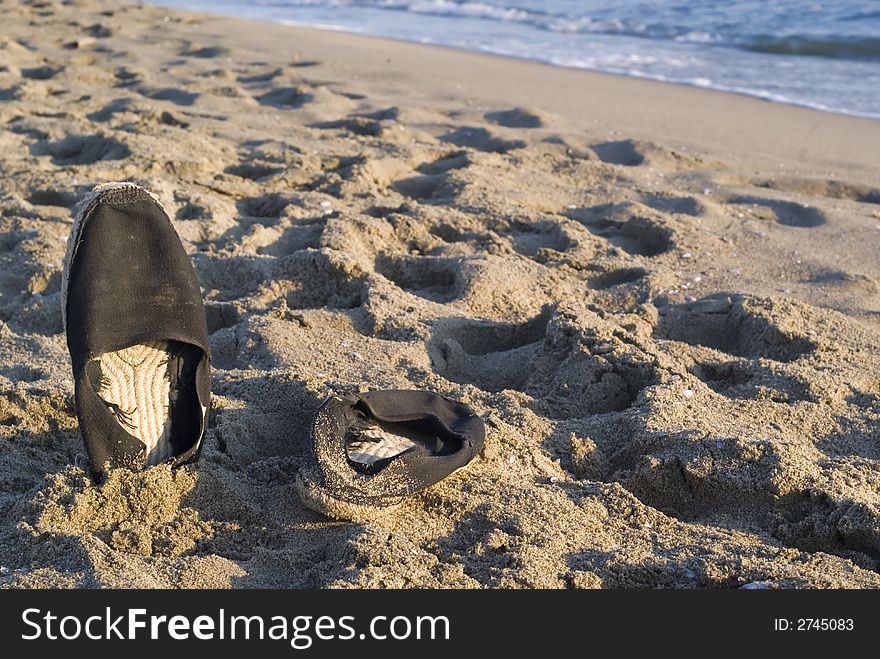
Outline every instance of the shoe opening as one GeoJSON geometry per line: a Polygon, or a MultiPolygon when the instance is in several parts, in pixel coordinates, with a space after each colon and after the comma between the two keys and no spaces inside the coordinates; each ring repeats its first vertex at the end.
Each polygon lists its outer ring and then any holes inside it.
{"type": "Polygon", "coordinates": [[[87,365],[87,375],[91,384],[118,424],[128,433],[140,440],[146,446],[145,465],[155,465],[184,452],[194,444],[200,436],[202,411],[196,388],[196,371],[203,355],[202,350],[192,345],[171,340],[150,342],[103,354],[87,365]]]}
{"type": "Polygon", "coordinates": [[[365,403],[359,402],[353,407],[356,417],[355,421],[348,427],[344,440],[345,448],[348,460],[352,467],[365,474],[375,474],[385,468],[394,460],[414,451],[420,451],[435,457],[453,454],[462,449],[462,439],[448,430],[434,417],[402,422],[381,421],[373,416],[365,403]]]}

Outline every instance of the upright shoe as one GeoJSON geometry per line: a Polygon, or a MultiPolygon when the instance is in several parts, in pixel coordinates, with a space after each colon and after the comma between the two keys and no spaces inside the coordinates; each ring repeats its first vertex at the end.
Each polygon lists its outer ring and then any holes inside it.
{"type": "Polygon", "coordinates": [[[98,185],[79,204],[69,240],[62,283],[62,306],[68,347],[72,363],[77,414],[93,475],[100,478],[111,467],[141,468],[170,460],[174,466],[196,460],[206,431],[210,401],[210,352],[203,299],[193,267],[167,214],[153,195],[135,184],[124,182],[98,185]]]}

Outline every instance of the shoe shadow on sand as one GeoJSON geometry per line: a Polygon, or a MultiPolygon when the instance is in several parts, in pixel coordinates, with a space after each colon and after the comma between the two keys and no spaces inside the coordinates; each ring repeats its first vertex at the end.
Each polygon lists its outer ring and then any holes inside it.
{"type": "Polygon", "coordinates": [[[222,373],[214,379],[215,406],[204,452],[195,473],[195,485],[181,500],[181,506],[191,507],[210,528],[192,550],[194,555],[217,557],[231,563],[228,585],[233,587],[310,588],[326,586],[336,578],[347,554],[349,541],[358,535],[359,525],[334,523],[304,507],[293,486],[296,473],[306,456],[312,420],[324,397],[308,389],[304,382],[284,375],[246,377],[230,376],[227,380],[222,373]]]}

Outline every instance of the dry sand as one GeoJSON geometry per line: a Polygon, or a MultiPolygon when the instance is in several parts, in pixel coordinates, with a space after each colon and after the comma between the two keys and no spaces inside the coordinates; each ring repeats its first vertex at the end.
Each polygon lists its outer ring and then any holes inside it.
{"type": "Polygon", "coordinates": [[[754,99],[420,46],[110,2],[0,2],[0,557],[2,586],[216,587],[880,587],[880,266],[880,123],[765,103],[754,99]],[[212,334],[214,409],[202,459],[196,468],[117,471],[99,488],[85,474],[60,311],[60,276],[73,203],[96,183],[132,179],[158,194],[172,215],[204,288],[212,334]],[[328,394],[387,387],[429,388],[468,402],[487,421],[487,448],[471,467],[368,524],[335,523],[303,508],[293,489],[314,410],[328,394]]]}

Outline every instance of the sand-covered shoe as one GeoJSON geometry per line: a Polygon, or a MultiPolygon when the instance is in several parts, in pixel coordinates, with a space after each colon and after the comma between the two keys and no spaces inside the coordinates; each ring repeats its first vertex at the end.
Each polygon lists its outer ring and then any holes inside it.
{"type": "Polygon", "coordinates": [[[138,468],[171,460],[174,466],[197,459],[206,429],[210,399],[210,356],[204,304],[193,267],[170,220],[159,202],[144,189],[131,183],[110,183],[97,186],[80,202],[68,244],[62,284],[64,325],[73,369],[77,415],[93,474],[100,477],[110,466],[138,468]]]}
{"type": "Polygon", "coordinates": [[[317,511],[339,519],[364,520],[439,481],[465,466],[482,451],[485,438],[484,422],[465,405],[430,392],[413,390],[386,390],[329,398],[319,408],[312,429],[309,464],[298,472],[296,488],[304,504],[317,511]]]}

